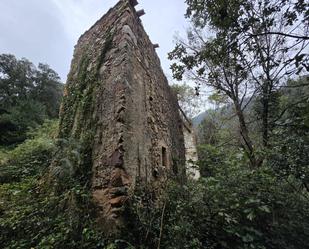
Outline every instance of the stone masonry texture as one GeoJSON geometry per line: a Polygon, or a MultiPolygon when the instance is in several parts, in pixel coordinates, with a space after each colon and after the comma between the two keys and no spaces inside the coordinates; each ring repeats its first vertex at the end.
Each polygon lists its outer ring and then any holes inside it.
{"type": "Polygon", "coordinates": [[[176,97],[172,92],[161,68],[160,62],[153,45],[145,31],[132,2],[128,0],[121,0],[88,30],[80,38],[76,46],[65,90],[63,102],[60,112],[60,119],[59,138],[77,140],[83,144],[83,149],[81,157],[78,161],[81,169],[78,174],[88,174],[85,170],[89,169],[90,186],[94,202],[97,208],[97,217],[98,223],[112,233],[120,229],[124,223],[123,207],[129,200],[137,185],[142,184],[159,195],[161,187],[168,177],[185,178],[185,151],[182,122],[176,97]]]}

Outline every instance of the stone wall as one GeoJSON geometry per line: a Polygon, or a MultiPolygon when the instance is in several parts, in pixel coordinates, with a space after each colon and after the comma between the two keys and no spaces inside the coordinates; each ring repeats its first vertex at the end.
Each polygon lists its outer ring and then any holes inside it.
{"type": "Polygon", "coordinates": [[[122,0],[84,34],[80,38],[76,46],[66,87],[60,115],[60,138],[73,138],[83,143],[86,149],[80,163],[87,164],[91,172],[91,186],[94,200],[98,209],[98,221],[112,233],[120,229],[123,224],[123,207],[138,184],[145,185],[153,191],[158,194],[163,183],[169,176],[184,178],[185,174],[184,162],[185,158],[184,138],[182,128],[182,121],[179,114],[177,100],[170,88],[161,68],[159,59],[152,44],[143,27],[134,7],[136,1],[122,0]]]}
{"type": "Polygon", "coordinates": [[[186,173],[187,177],[194,180],[198,180],[200,177],[200,173],[199,168],[197,164],[198,158],[197,148],[197,144],[195,130],[194,130],[192,122],[187,118],[184,112],[180,109],[179,108],[181,118],[182,118],[183,127],[183,131],[185,148],[185,154],[186,164],[185,162],[186,169],[186,173]]]}

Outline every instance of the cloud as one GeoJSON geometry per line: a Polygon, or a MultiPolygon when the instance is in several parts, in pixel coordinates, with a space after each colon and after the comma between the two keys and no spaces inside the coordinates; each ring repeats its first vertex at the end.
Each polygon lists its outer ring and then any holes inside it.
{"type": "Polygon", "coordinates": [[[0,42],[0,53],[11,53],[19,57],[25,57],[37,64],[39,62],[41,62],[49,64],[64,77],[66,70],[62,70],[66,65],[63,59],[71,56],[71,45],[69,39],[56,10],[53,4],[48,1],[32,0],[23,1],[17,0],[1,0],[0,5],[1,12],[0,19],[0,31],[1,35],[0,42]]]}
{"type": "MultiPolygon", "coordinates": [[[[61,78],[65,81],[69,70],[75,44],[80,36],[88,29],[104,14],[117,3],[117,0],[26,0],[0,0],[0,7],[1,12],[0,19],[0,53],[11,53],[19,57],[25,57],[36,64],[39,62],[47,63],[60,74],[61,78]]],[[[144,8],[147,14],[141,18],[147,32],[154,43],[159,43],[160,47],[157,51],[161,59],[164,70],[170,76],[169,64],[171,63],[167,60],[167,54],[174,46],[172,41],[176,31],[184,32],[186,24],[184,20],[185,4],[178,0],[159,0],[155,1],[143,0],[139,0],[140,4],[136,8],[144,8]]]]}
{"type": "Polygon", "coordinates": [[[157,52],[161,60],[162,66],[167,78],[171,79],[171,73],[170,66],[171,62],[167,58],[167,54],[172,51],[175,45],[173,41],[177,33],[181,36],[185,37],[186,30],[188,26],[188,24],[185,19],[184,16],[186,9],[185,1],[173,0],[168,1],[164,0],[151,1],[147,0],[140,0],[140,5],[136,7],[144,8],[146,12],[146,15],[142,17],[142,21],[146,30],[150,37],[153,43],[159,43],[160,47],[157,52]]]}
{"type": "Polygon", "coordinates": [[[51,0],[58,9],[58,11],[61,15],[61,20],[66,29],[67,32],[74,41],[77,41],[78,37],[88,29],[111,7],[116,4],[117,0],[112,0],[104,1],[103,5],[103,1],[93,0],[51,0]]]}

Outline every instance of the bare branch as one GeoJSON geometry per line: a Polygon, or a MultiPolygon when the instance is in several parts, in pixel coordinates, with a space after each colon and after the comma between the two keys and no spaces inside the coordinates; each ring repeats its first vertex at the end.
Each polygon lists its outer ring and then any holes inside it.
{"type": "Polygon", "coordinates": [[[253,34],[249,35],[252,37],[262,36],[269,35],[278,35],[292,38],[305,40],[309,40],[309,36],[302,36],[294,34],[289,34],[281,32],[263,32],[265,33],[253,34]]]}

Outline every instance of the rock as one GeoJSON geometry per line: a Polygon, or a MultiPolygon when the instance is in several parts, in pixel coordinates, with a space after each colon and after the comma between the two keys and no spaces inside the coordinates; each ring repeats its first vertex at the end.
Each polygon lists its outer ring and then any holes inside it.
{"type": "Polygon", "coordinates": [[[133,44],[137,45],[137,39],[130,27],[131,26],[125,25],[124,25],[122,29],[122,31],[125,35],[126,33],[130,39],[131,37],[131,40],[135,43],[133,44]]]}

